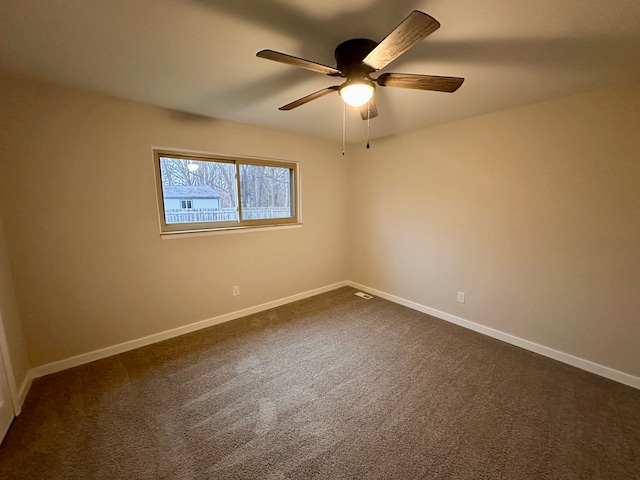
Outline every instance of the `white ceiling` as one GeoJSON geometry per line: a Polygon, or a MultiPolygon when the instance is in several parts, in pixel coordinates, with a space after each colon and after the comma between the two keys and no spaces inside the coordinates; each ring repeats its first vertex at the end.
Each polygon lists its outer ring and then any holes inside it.
{"type": "MultiPolygon", "coordinates": [[[[337,82],[335,78],[255,57],[257,51],[268,48],[334,66],[333,49],[344,40],[362,36],[379,42],[415,8],[435,17],[443,26],[382,71],[466,77],[465,83],[455,94],[377,87],[378,118],[371,121],[371,134],[374,138],[616,84],[634,83],[640,81],[640,1],[636,0],[430,0],[52,0],[0,0],[0,70],[101,92],[175,110],[286,130],[339,141],[342,134],[342,102],[337,94],[331,94],[288,112],[278,111],[278,107],[337,82]]],[[[366,135],[366,126],[356,109],[347,109],[347,141],[361,141],[366,135]]]]}

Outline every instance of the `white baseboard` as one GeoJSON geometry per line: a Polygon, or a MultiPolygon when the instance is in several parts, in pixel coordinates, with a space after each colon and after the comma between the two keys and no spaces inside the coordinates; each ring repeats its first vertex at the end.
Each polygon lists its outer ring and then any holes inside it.
{"type": "Polygon", "coordinates": [[[30,388],[34,377],[33,378],[32,370],[30,370],[25,377],[18,391],[18,402],[15,408],[15,413],[17,417],[20,414],[30,388]]]}
{"type": "Polygon", "coordinates": [[[635,388],[640,390],[640,378],[596,363],[591,361],[538,344],[534,342],[517,337],[498,330],[475,323],[457,316],[410,301],[351,281],[346,281],[348,285],[379,297],[466,328],[533,352],[615,381],[635,388]]]}
{"type": "Polygon", "coordinates": [[[262,304],[215,317],[180,327],[122,343],[40,366],[31,369],[29,379],[29,386],[31,379],[37,378],[90,362],[115,355],[202,329],[283,305],[330,291],[347,285],[347,281],[343,281],[262,304]]]}
{"type": "Polygon", "coordinates": [[[19,389],[19,407],[23,405],[33,379],[155,343],[276,307],[333,290],[347,285],[372,294],[390,301],[427,314],[536,353],[635,388],[640,390],[640,378],[596,363],[591,361],[562,352],[450,314],[351,281],[343,281],[241,310],[222,315],[177,328],[72,357],[32,368],[19,389]]]}

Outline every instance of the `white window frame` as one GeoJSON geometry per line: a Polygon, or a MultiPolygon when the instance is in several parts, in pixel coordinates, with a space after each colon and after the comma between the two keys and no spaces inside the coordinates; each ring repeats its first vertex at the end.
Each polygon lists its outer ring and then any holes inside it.
{"type": "Polygon", "coordinates": [[[238,232],[262,228],[284,227],[289,228],[302,225],[301,204],[301,186],[299,162],[248,156],[242,156],[177,149],[155,147],[152,149],[156,182],[157,202],[161,235],[189,234],[226,233],[238,232]],[[236,169],[238,221],[204,222],[191,223],[167,224],[165,215],[160,166],[160,157],[169,157],[186,160],[207,161],[235,164],[236,169]],[[287,168],[291,170],[291,207],[292,213],[291,217],[251,220],[242,219],[241,189],[239,168],[241,164],[287,168]]]}

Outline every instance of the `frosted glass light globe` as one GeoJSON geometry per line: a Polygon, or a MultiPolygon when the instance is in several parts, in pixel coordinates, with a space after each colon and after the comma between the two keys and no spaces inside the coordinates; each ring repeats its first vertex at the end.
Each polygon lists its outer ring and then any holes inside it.
{"type": "Polygon", "coordinates": [[[372,85],[364,83],[352,83],[346,85],[339,90],[340,95],[345,102],[346,103],[351,106],[358,107],[363,105],[369,101],[373,94],[374,88],[372,85]]]}

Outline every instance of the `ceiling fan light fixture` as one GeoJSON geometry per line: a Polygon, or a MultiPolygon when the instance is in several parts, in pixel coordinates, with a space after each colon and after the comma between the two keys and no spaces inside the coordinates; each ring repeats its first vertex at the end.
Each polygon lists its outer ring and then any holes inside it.
{"type": "Polygon", "coordinates": [[[363,81],[358,81],[354,82],[347,82],[340,88],[339,93],[344,102],[351,106],[358,107],[367,103],[373,95],[374,87],[372,83],[363,81]]]}

